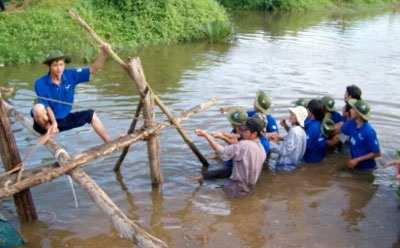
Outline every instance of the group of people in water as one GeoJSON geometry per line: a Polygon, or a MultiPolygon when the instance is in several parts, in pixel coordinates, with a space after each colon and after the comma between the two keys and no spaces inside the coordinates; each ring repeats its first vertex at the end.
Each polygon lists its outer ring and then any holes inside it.
{"type": "Polygon", "coordinates": [[[349,169],[372,170],[376,168],[376,163],[375,159],[381,155],[380,147],[376,132],[369,122],[370,118],[370,105],[365,101],[361,99],[361,89],[355,85],[348,85],[345,91],[344,98],[345,104],[341,113],[335,110],[335,100],[329,96],[309,100],[301,98],[293,102],[294,106],[289,108],[289,117],[280,121],[280,125],[287,132],[286,136],[281,135],[275,118],[270,114],[271,99],[262,91],[257,91],[254,101],[254,109],[248,111],[238,108],[225,107],[220,109],[221,114],[227,112],[227,118],[233,128],[231,132],[207,134],[204,130],[195,130],[196,135],[205,137],[222,161],[220,168],[207,170],[200,175],[191,179],[193,181],[201,181],[205,179],[222,178],[230,178],[230,183],[223,189],[227,194],[234,197],[247,194],[252,192],[262,169],[272,153],[277,154],[276,162],[273,167],[275,171],[282,171],[289,172],[299,167],[302,162],[309,163],[317,163],[323,160],[331,146],[341,150],[345,143],[349,147],[351,158],[347,163],[349,169]],[[223,146],[216,143],[214,138],[224,140],[228,145],[223,146]]]}
{"type": "MultiPolygon", "coordinates": [[[[281,136],[276,120],[270,113],[271,99],[262,91],[257,91],[254,101],[254,108],[248,111],[237,108],[224,107],[220,109],[221,114],[227,112],[227,118],[232,126],[231,132],[215,132],[210,135],[204,130],[198,129],[194,131],[196,135],[204,137],[222,161],[220,168],[209,170],[190,180],[194,181],[216,178],[230,178],[230,183],[223,188],[227,194],[234,197],[244,195],[252,192],[264,165],[272,153],[278,154],[274,168],[277,171],[291,171],[299,167],[302,162],[311,163],[320,162],[326,155],[329,147],[340,147],[348,143],[351,157],[346,166],[352,169],[371,170],[376,168],[375,158],[381,155],[380,148],[376,133],[370,123],[370,107],[368,103],[361,99],[361,89],[355,85],[348,85],[344,95],[345,105],[341,114],[335,110],[335,100],[329,96],[307,100],[302,98],[295,101],[294,106],[289,108],[288,122],[284,119],[279,122],[288,134],[281,136]],[[223,147],[214,140],[219,138],[228,144],[223,147]]],[[[112,141],[94,110],[85,110],[77,112],[71,112],[74,99],[75,87],[80,83],[88,82],[90,78],[103,64],[111,49],[109,44],[105,43],[100,46],[100,54],[98,58],[90,67],[65,69],[65,63],[71,62],[71,58],[58,50],[48,51],[43,62],[48,68],[48,73],[36,80],[35,89],[39,101],[32,109],[31,114],[34,121],[33,128],[42,135],[43,144],[56,133],[78,127],[88,123],[92,125],[95,131],[104,142],[112,141]]],[[[396,177],[400,179],[400,160],[394,160],[386,166],[397,165],[396,177]]]]}

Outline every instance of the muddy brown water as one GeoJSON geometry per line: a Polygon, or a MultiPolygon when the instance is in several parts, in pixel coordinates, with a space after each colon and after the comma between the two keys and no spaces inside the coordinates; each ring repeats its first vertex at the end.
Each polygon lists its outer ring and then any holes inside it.
{"type": "MultiPolygon", "coordinates": [[[[372,112],[371,123],[377,132],[382,151],[377,171],[368,173],[346,170],[345,164],[349,157],[347,152],[339,153],[331,152],[322,163],[305,165],[291,173],[275,173],[265,169],[262,173],[254,193],[239,199],[229,199],[219,189],[227,180],[206,181],[203,185],[188,183],[187,179],[198,174],[202,166],[174,128],[168,128],[160,135],[161,153],[160,157],[164,183],[161,192],[152,191],[145,142],[132,145],[119,174],[112,170],[120,153],[115,153],[82,166],[83,170],[96,181],[129,218],[151,234],[167,243],[171,247],[400,247],[399,199],[397,193],[398,181],[393,180],[394,168],[383,169],[382,165],[394,158],[394,152],[399,148],[399,97],[400,61],[399,39],[400,15],[393,10],[375,10],[345,15],[299,14],[234,13],[231,18],[236,24],[236,37],[230,44],[209,44],[201,42],[145,48],[123,56],[140,56],[149,83],[171,111],[177,114],[212,97],[216,97],[219,103],[183,122],[182,126],[202,153],[208,156],[212,151],[204,140],[195,136],[192,131],[197,127],[211,131],[230,130],[226,118],[217,111],[221,106],[240,106],[251,108],[255,91],[262,88],[272,99],[272,113],[277,120],[287,117],[291,101],[300,97],[310,98],[330,95],[335,98],[337,111],[342,109],[345,86],[355,83],[363,89],[363,98],[371,104],[372,112]]],[[[109,219],[89,198],[87,194],[74,184],[78,204],[76,208],[68,177],[62,177],[31,189],[40,220],[29,223],[19,223],[11,197],[1,199],[2,212],[29,242],[24,247],[132,247],[131,243],[119,237],[109,219]]],[[[127,131],[138,99],[135,87],[119,66],[109,59],[102,69],[92,77],[91,83],[78,86],[75,109],[94,108],[112,137],[127,131]]],[[[27,116],[33,103],[33,81],[46,71],[42,65],[0,67],[0,86],[14,87],[18,93],[8,100],[27,116]]],[[[72,154],[102,143],[88,125],[78,129],[58,134],[54,139],[72,154]]],[[[38,142],[22,125],[11,119],[14,133],[22,159],[38,142]]],[[[45,148],[41,147],[26,162],[26,168],[32,168],[55,161],[45,148]]],[[[157,109],[156,119],[162,121],[166,117],[157,109]]],[[[82,66],[75,59],[71,66],[82,66]]]]}

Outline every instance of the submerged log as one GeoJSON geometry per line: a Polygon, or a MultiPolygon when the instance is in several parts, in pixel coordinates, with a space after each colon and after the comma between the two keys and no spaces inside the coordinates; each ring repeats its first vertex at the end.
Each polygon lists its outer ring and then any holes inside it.
{"type": "MultiPolygon", "coordinates": [[[[92,148],[78,153],[71,156],[70,161],[68,161],[61,167],[54,164],[44,166],[32,169],[26,170],[22,173],[22,178],[20,182],[16,184],[16,174],[0,176],[0,198],[12,195],[19,192],[24,189],[38,185],[45,182],[50,181],[63,175],[69,171],[81,165],[92,161],[96,159],[122,149],[132,144],[145,138],[149,134],[158,134],[166,127],[171,126],[170,121],[164,121],[145,131],[140,133],[134,133],[113,141],[92,148]]],[[[215,104],[217,99],[209,99],[209,100],[183,112],[177,119],[178,122],[186,120],[195,114],[215,104]]],[[[4,102],[6,107],[10,114],[17,118],[18,121],[27,128],[32,130],[32,122],[10,105],[4,102]]]]}
{"type": "MultiPolygon", "coordinates": [[[[155,93],[154,96],[154,100],[155,102],[168,118],[177,130],[180,135],[181,135],[185,142],[195,154],[202,164],[207,167],[209,166],[208,162],[204,156],[200,152],[191,140],[185,133],[179,123],[173,115],[161,101],[155,93]]],[[[104,43],[87,23],[82,19],[80,17],[72,8],[69,12],[72,16],[91,36],[99,45],[104,43]]],[[[110,55],[118,64],[122,66],[124,70],[126,70],[133,80],[135,81],[135,79],[129,70],[129,66],[123,62],[115,52],[110,49],[110,55]]],[[[151,89],[149,85],[147,86],[151,89]]]]}

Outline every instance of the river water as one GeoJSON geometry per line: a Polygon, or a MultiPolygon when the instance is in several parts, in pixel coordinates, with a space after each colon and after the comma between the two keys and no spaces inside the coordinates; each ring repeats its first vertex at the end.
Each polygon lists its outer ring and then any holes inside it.
{"type": "MultiPolygon", "coordinates": [[[[206,156],[213,154],[205,140],[194,136],[193,129],[200,128],[212,131],[230,130],[226,117],[217,112],[221,106],[239,106],[251,109],[255,92],[261,89],[272,98],[272,114],[278,121],[288,117],[288,108],[292,106],[292,101],[300,97],[312,98],[330,95],[335,98],[337,111],[342,109],[344,92],[347,85],[356,84],[362,89],[364,99],[371,104],[372,118],[370,122],[377,132],[382,152],[377,170],[373,174],[347,170],[345,166],[349,154],[330,152],[323,162],[316,164],[305,164],[298,170],[288,173],[275,173],[266,169],[262,172],[254,194],[238,199],[229,199],[219,189],[227,180],[206,181],[203,185],[187,181],[201,171],[201,164],[174,128],[168,128],[160,135],[161,153],[160,157],[164,182],[161,192],[152,190],[145,142],[132,145],[119,174],[113,171],[119,152],[84,165],[83,170],[96,181],[129,218],[152,235],[164,241],[171,247],[400,247],[399,199],[397,193],[398,182],[393,180],[394,168],[383,168],[384,163],[394,158],[395,149],[400,149],[398,111],[398,82],[400,78],[400,61],[399,39],[400,15],[394,10],[375,10],[360,13],[327,15],[314,13],[302,14],[234,13],[232,19],[236,25],[235,39],[229,44],[190,43],[140,49],[131,54],[119,54],[122,58],[137,56],[141,58],[147,80],[170,111],[176,115],[212,97],[216,97],[219,103],[182,122],[182,126],[202,153],[206,156]]],[[[119,237],[109,219],[78,185],[74,184],[78,206],[76,207],[73,194],[67,177],[62,177],[31,189],[40,220],[29,223],[19,223],[11,197],[1,199],[2,212],[29,242],[23,247],[131,247],[132,243],[119,237]]],[[[133,83],[121,68],[110,59],[99,72],[92,77],[91,83],[78,86],[75,109],[94,108],[112,137],[127,131],[138,100],[137,92],[133,83]]],[[[14,87],[18,92],[8,101],[27,116],[33,103],[33,81],[46,71],[42,65],[0,67],[0,86],[14,87]]],[[[88,125],[81,128],[58,134],[54,139],[71,154],[99,145],[101,141],[88,125]]],[[[38,141],[11,117],[13,131],[23,159],[38,141]]],[[[32,168],[55,161],[45,147],[40,148],[26,160],[25,167],[32,168]]],[[[157,122],[166,119],[160,110],[156,109],[157,122]]],[[[82,66],[81,62],[75,59],[71,66],[82,66]]],[[[217,163],[210,160],[211,168],[217,163]]]]}

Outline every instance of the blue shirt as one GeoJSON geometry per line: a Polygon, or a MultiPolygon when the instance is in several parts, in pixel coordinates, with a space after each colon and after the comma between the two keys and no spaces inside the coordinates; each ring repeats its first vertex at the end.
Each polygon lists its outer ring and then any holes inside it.
{"type": "Polygon", "coordinates": [[[304,162],[311,163],[315,163],[319,162],[325,157],[327,150],[327,145],[325,137],[322,134],[320,129],[321,127],[321,122],[315,119],[310,119],[307,123],[306,127],[305,128],[307,138],[307,142],[306,149],[303,159],[304,162]]]}
{"type": "MultiPolygon", "coordinates": [[[[380,148],[376,133],[375,131],[369,123],[370,122],[364,122],[362,126],[358,128],[355,119],[350,119],[341,127],[341,131],[345,134],[349,136],[350,152],[352,158],[356,158],[365,155],[369,153],[380,153],[380,148]]],[[[358,163],[355,167],[355,169],[376,169],[376,162],[374,158],[371,159],[362,161],[358,163]]]]}
{"type": "Polygon", "coordinates": [[[340,113],[336,111],[332,111],[331,113],[330,111],[332,121],[336,123],[341,122],[345,122],[346,120],[340,113]]]}
{"type": "Polygon", "coordinates": [[[43,97],[60,101],[70,103],[70,105],[45,99],[38,98],[38,103],[42,104],[46,107],[50,107],[54,113],[56,119],[63,119],[71,112],[74,99],[74,93],[76,85],[83,82],[88,82],[90,78],[90,67],[85,68],[69,69],[65,69],[63,73],[61,78],[61,82],[59,86],[54,83],[51,79],[49,74],[43,76],[35,81],[35,90],[38,97],[43,97]]]}
{"type": "MultiPolygon", "coordinates": [[[[274,132],[279,133],[279,129],[276,122],[275,118],[271,115],[269,113],[266,117],[268,123],[267,124],[267,130],[265,130],[269,133],[274,132]]],[[[254,110],[248,110],[247,113],[248,117],[253,117],[257,112],[254,110]]]]}

